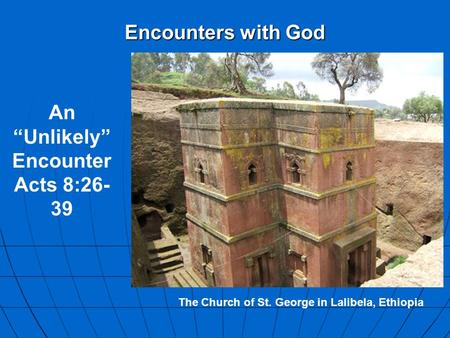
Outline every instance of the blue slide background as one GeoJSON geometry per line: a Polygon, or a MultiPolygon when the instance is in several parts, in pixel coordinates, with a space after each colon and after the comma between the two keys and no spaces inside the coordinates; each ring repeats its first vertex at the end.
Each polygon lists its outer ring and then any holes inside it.
{"type": "MultiPolygon", "coordinates": [[[[44,337],[254,337],[445,337],[449,332],[448,237],[445,241],[445,288],[377,289],[297,289],[281,288],[259,289],[172,289],[158,288],[136,289],[130,287],[130,53],[140,51],[254,51],[289,52],[348,51],[445,52],[445,64],[449,62],[448,11],[443,2],[363,1],[253,2],[237,1],[197,3],[193,2],[95,2],[83,3],[3,1],[0,7],[1,46],[0,61],[0,111],[2,116],[0,126],[0,337],[44,337]],[[25,146],[13,133],[14,128],[36,128],[45,130],[63,126],[71,130],[111,128],[111,134],[92,154],[113,156],[113,168],[98,172],[113,186],[110,190],[95,194],[65,194],[59,189],[57,193],[12,193],[19,174],[31,179],[44,177],[61,180],[66,174],[80,177],[92,174],[87,170],[12,170],[13,151],[52,155],[77,154],[88,148],[65,146],[25,146]],[[321,42],[283,41],[264,42],[236,40],[232,42],[125,42],[124,29],[126,22],[152,27],[194,27],[199,25],[237,28],[271,23],[281,28],[291,23],[309,26],[326,25],[327,39],[321,42]],[[424,299],[426,307],[413,309],[399,308],[315,308],[304,311],[299,308],[242,308],[208,309],[179,308],[177,297],[245,297],[328,298],[333,297],[395,297],[424,299]],[[48,121],[48,114],[54,103],[76,108],[76,121],[48,121]],[[74,203],[74,214],[70,217],[55,218],[50,215],[50,201],[67,198],[74,203]]],[[[450,216],[446,197],[444,220],[450,216]]],[[[445,174],[445,193],[448,189],[449,179],[445,174]]],[[[445,69],[445,84],[447,89],[449,76],[445,69]]],[[[445,113],[445,127],[450,122],[445,113]]],[[[449,99],[447,90],[444,101],[449,99]]]]}

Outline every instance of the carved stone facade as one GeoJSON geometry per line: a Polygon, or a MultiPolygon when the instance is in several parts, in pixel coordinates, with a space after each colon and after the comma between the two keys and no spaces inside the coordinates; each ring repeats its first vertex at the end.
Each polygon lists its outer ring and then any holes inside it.
{"type": "Polygon", "coordinates": [[[181,133],[185,179],[187,215],[193,269],[211,285],[222,286],[355,286],[375,276],[376,232],[374,161],[374,111],[365,108],[323,103],[237,99],[212,99],[183,104],[178,109],[181,114],[181,133]]]}

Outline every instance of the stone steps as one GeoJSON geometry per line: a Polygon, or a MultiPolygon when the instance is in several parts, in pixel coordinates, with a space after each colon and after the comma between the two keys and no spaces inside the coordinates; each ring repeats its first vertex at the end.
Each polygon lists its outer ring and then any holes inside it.
{"type": "Polygon", "coordinates": [[[179,263],[174,265],[162,268],[160,268],[153,270],[153,273],[158,274],[163,274],[179,269],[183,268],[183,263],[179,263]]]}
{"type": "Polygon", "coordinates": [[[160,261],[165,259],[181,255],[180,250],[178,248],[166,251],[161,252],[149,253],[149,256],[150,262],[160,261]]]}
{"type": "Polygon", "coordinates": [[[152,241],[151,241],[147,243],[147,249],[150,254],[160,252],[168,251],[179,248],[178,247],[178,243],[174,240],[164,239],[160,239],[152,241]]]}
{"type": "Polygon", "coordinates": [[[177,286],[182,287],[206,287],[206,285],[200,277],[196,275],[196,273],[191,269],[183,269],[173,274],[173,277],[177,286]]]}
{"type": "Polygon", "coordinates": [[[153,241],[147,243],[147,249],[152,270],[152,273],[157,274],[163,274],[179,269],[183,267],[183,258],[182,256],[176,240],[164,238],[153,241]]]}
{"type": "Polygon", "coordinates": [[[155,270],[161,269],[164,268],[169,267],[180,264],[183,264],[183,259],[180,253],[179,255],[171,257],[169,257],[159,260],[151,262],[152,269],[155,270]]]}

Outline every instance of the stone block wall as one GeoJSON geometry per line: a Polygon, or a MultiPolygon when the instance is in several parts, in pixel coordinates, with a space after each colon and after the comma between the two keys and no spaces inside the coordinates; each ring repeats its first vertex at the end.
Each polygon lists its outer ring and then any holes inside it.
{"type": "Polygon", "coordinates": [[[376,224],[374,209],[375,188],[373,150],[374,145],[373,112],[369,109],[331,104],[284,101],[233,99],[213,99],[184,104],[180,106],[187,209],[194,267],[201,275],[205,263],[201,248],[206,246],[212,254],[216,285],[290,285],[292,273],[306,278],[308,286],[336,286],[345,283],[345,256],[336,261],[336,256],[357,255],[352,250],[358,250],[356,262],[365,261],[369,265],[356,274],[356,280],[372,276],[375,239],[370,229],[376,224]]]}

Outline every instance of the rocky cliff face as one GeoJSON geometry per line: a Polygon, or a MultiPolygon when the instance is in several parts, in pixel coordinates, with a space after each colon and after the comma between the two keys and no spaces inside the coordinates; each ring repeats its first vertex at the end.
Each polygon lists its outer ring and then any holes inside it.
{"type": "Polygon", "coordinates": [[[443,184],[443,144],[426,142],[383,141],[377,140],[376,153],[376,175],[377,181],[376,206],[389,214],[389,203],[393,211],[392,215],[380,213],[378,217],[378,238],[399,247],[412,251],[417,250],[422,244],[424,235],[434,239],[442,236],[443,184]]]}
{"type": "Polygon", "coordinates": [[[137,287],[148,285],[150,284],[150,277],[149,272],[151,268],[150,262],[147,253],[147,248],[146,243],[143,237],[138,223],[135,215],[133,212],[132,217],[132,227],[131,231],[132,235],[132,245],[133,247],[131,260],[132,274],[132,286],[137,287]]]}
{"type": "Polygon", "coordinates": [[[371,280],[361,285],[364,287],[443,287],[443,239],[441,238],[433,241],[428,244],[423,246],[414,253],[408,257],[405,263],[399,265],[393,269],[387,270],[385,274],[377,279],[371,280]]]}
{"type": "Polygon", "coordinates": [[[180,140],[179,115],[173,107],[181,101],[169,94],[164,94],[133,90],[132,95],[132,186],[133,203],[137,205],[143,204],[156,210],[161,210],[160,217],[163,221],[167,221],[167,214],[171,214],[171,228],[176,232],[182,229],[185,224],[184,216],[185,208],[183,183],[184,179],[180,140]]]}

